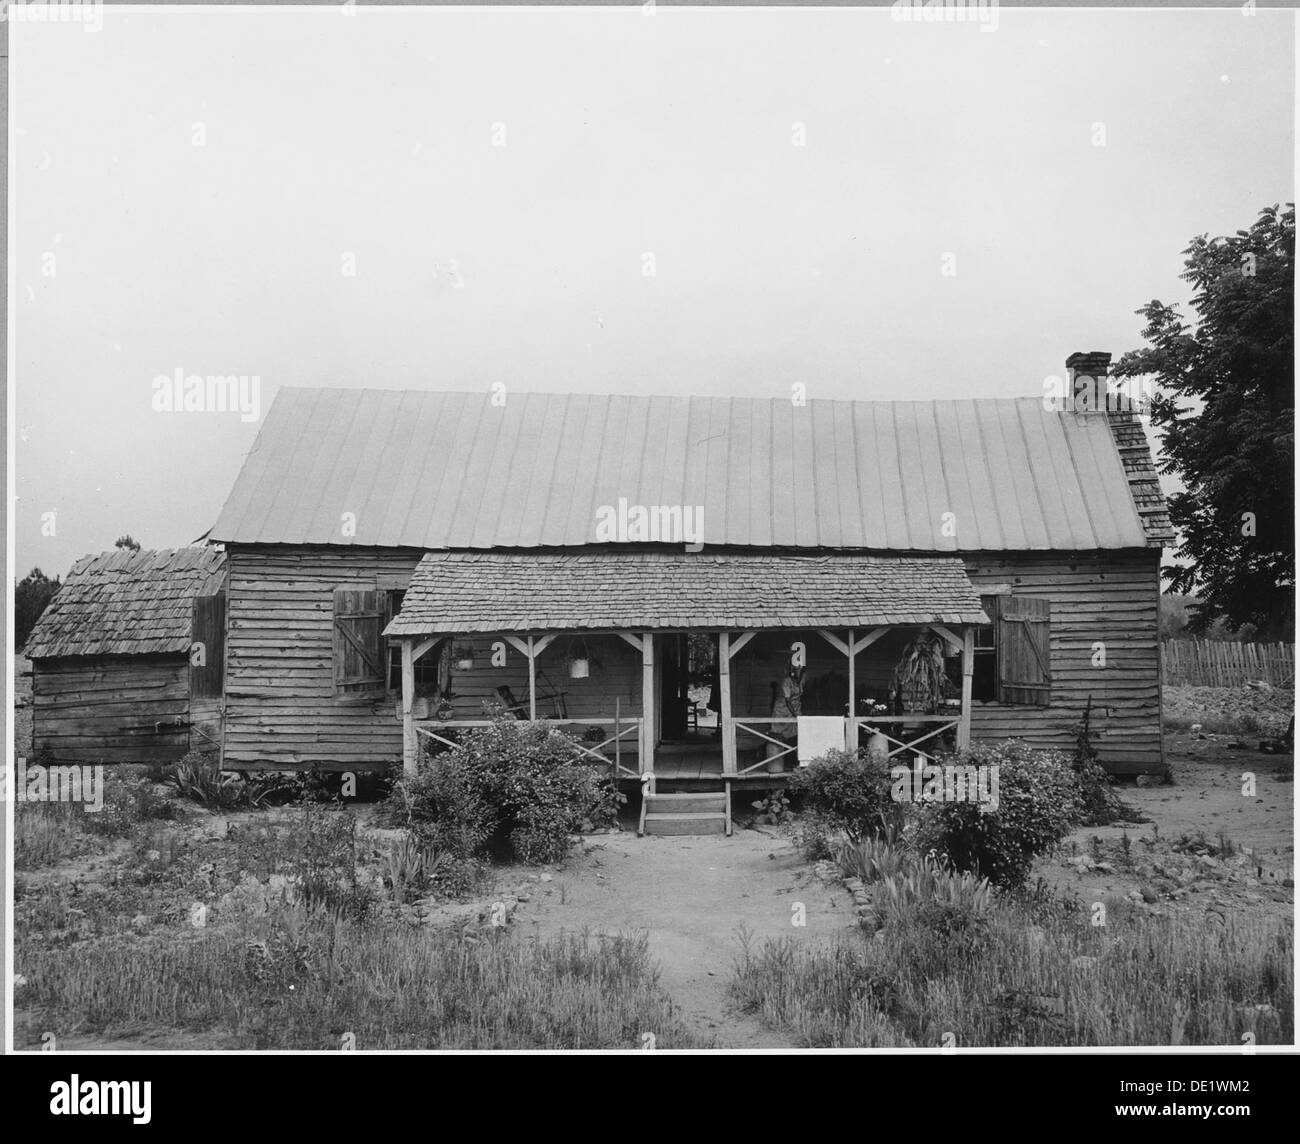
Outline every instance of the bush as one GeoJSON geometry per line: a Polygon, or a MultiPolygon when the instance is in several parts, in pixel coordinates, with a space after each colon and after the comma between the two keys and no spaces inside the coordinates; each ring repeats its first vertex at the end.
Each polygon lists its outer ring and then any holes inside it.
{"type": "Polygon", "coordinates": [[[997,766],[999,782],[998,808],[972,801],[932,802],[924,804],[916,844],[922,852],[933,851],[958,869],[980,872],[997,885],[1016,886],[1026,881],[1034,858],[1057,844],[1078,822],[1081,812],[1075,775],[1070,759],[1057,751],[1034,751],[1021,741],[1013,740],[1003,744],[974,746],[960,753],[953,762],[962,766],[997,766]]]}
{"type": "Polygon", "coordinates": [[[826,856],[826,835],[842,831],[853,842],[882,830],[895,830],[901,827],[904,808],[893,800],[889,767],[885,761],[870,758],[863,752],[833,751],[794,772],[786,786],[791,795],[798,796],[813,819],[801,833],[805,850],[818,850],[817,858],[826,856]]]}
{"type": "Polygon", "coordinates": [[[567,851],[572,834],[616,821],[619,796],[603,771],[585,764],[575,739],[546,724],[502,718],[485,727],[464,731],[462,742],[435,757],[421,760],[417,776],[397,782],[391,799],[394,817],[414,831],[423,845],[466,859],[493,851],[531,864],[558,861],[567,851]]]}

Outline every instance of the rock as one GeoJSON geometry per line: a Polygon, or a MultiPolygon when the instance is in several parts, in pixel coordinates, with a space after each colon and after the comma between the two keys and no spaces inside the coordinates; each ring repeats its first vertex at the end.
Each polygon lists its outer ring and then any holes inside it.
{"type": "Polygon", "coordinates": [[[147,929],[151,923],[150,916],[143,914],[137,914],[132,919],[130,924],[132,928],[139,930],[147,929]]]}
{"type": "Polygon", "coordinates": [[[553,875],[549,873],[542,873],[540,876],[540,881],[545,882],[549,882],[553,880],[553,875]]]}
{"type": "Polygon", "coordinates": [[[1114,865],[1108,862],[1098,862],[1093,864],[1092,868],[1096,871],[1113,874],[1117,871],[1114,865]]]}
{"type": "Polygon", "coordinates": [[[1149,904],[1153,904],[1159,900],[1159,896],[1150,885],[1145,885],[1139,888],[1139,894],[1143,901],[1149,904]]]}
{"type": "Polygon", "coordinates": [[[1145,774],[1141,774],[1136,777],[1136,786],[1143,788],[1149,788],[1161,785],[1161,780],[1160,776],[1145,774]]]}

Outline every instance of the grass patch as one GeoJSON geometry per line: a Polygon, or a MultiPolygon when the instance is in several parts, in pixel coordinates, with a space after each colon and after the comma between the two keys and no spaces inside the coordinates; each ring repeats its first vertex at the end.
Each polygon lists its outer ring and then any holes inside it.
{"type": "Polygon", "coordinates": [[[470,933],[339,923],[317,911],[287,910],[269,918],[247,920],[241,925],[149,944],[113,939],[81,944],[75,956],[20,946],[14,952],[27,984],[19,987],[16,1004],[32,1013],[28,1037],[75,1026],[79,1032],[121,1036],[147,1029],[180,1029],[227,1034],[233,1046],[261,1049],[339,1049],[348,1036],[356,1049],[562,1049],[641,1048],[644,1034],[653,1033],[658,1048],[703,1047],[678,1019],[659,985],[643,937],[594,937],[588,934],[562,934],[543,943],[517,938],[502,929],[470,933]]]}
{"type": "Polygon", "coordinates": [[[1230,920],[1221,927],[1198,919],[1141,915],[1122,905],[1110,907],[1106,926],[1091,926],[1084,915],[1060,916],[1010,900],[1000,900],[979,933],[961,932],[962,956],[945,962],[917,953],[942,951],[948,937],[932,917],[892,918],[872,940],[849,940],[830,950],[804,949],[787,940],[741,950],[729,989],[740,1006],[810,1047],[937,1046],[951,1033],[957,1046],[1039,1046],[1240,1045],[1248,1033],[1260,1044],[1288,1044],[1293,1038],[1293,937],[1289,928],[1267,920],[1230,920]]]}

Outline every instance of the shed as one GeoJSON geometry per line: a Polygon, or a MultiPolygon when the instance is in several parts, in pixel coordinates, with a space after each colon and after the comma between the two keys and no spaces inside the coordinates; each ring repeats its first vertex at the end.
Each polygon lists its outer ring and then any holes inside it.
{"type": "Polygon", "coordinates": [[[218,548],[193,546],[167,550],[115,550],[79,559],[30,634],[24,650],[33,665],[33,748],[48,748],[59,763],[162,763],[177,760],[192,749],[220,750],[225,629],[225,553],[218,548]]]}

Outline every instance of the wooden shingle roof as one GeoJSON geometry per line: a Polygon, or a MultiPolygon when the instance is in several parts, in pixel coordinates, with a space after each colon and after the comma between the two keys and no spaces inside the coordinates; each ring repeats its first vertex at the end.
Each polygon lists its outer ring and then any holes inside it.
{"type": "Polygon", "coordinates": [[[912,623],[987,623],[960,558],[841,555],[811,556],[624,551],[586,554],[440,552],[425,554],[415,571],[398,614],[385,631],[389,636],[422,636],[440,633],[511,632],[598,629],[728,629],[854,627],[912,623]]]}
{"type": "Polygon", "coordinates": [[[192,604],[195,597],[215,592],[224,577],[224,553],[216,548],[198,546],[166,550],[117,550],[84,557],[77,561],[31,632],[24,650],[29,658],[170,653],[188,651],[191,641],[192,604]]]}

